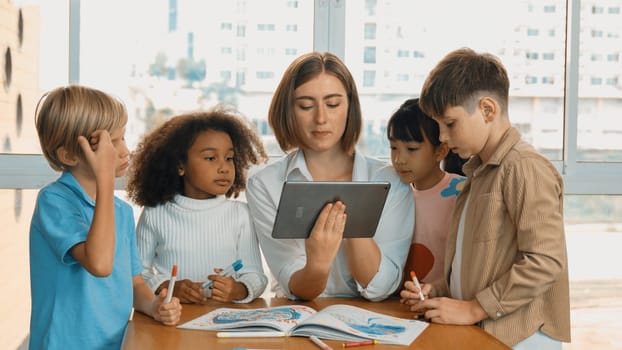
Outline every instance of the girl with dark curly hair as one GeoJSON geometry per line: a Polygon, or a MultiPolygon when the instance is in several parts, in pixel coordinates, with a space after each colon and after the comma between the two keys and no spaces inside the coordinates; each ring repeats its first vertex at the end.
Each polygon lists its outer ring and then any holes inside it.
{"type": "Polygon", "coordinates": [[[247,172],[250,166],[262,163],[267,159],[261,140],[253,129],[237,111],[220,106],[211,110],[178,115],[166,121],[143,138],[133,156],[127,188],[129,199],[144,207],[137,225],[137,244],[143,263],[143,277],[155,293],[168,286],[169,272],[173,264],[180,266],[173,294],[185,303],[203,303],[210,297],[217,301],[243,303],[249,302],[262,295],[268,280],[264,274],[257,240],[246,203],[238,200],[230,200],[245,190],[247,172]],[[232,276],[222,276],[217,273],[237,259],[243,259],[243,268],[232,276]],[[201,288],[207,277],[211,282],[211,288],[201,288]]]}

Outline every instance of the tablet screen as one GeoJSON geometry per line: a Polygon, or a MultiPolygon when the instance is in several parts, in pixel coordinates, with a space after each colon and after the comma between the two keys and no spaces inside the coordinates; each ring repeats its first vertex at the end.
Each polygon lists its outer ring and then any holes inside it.
{"type": "Polygon", "coordinates": [[[276,217],[272,233],[272,238],[308,238],[317,217],[322,209],[326,204],[339,200],[346,204],[346,212],[348,216],[344,232],[344,238],[373,237],[383,210],[390,187],[390,182],[374,182],[364,181],[344,182],[340,181],[332,182],[321,181],[297,182],[284,182],[281,194],[276,217]]]}

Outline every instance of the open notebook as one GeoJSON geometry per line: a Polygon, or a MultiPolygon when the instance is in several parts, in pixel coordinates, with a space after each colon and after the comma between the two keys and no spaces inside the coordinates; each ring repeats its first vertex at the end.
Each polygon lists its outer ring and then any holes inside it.
{"type": "Polygon", "coordinates": [[[280,331],[286,336],[309,336],[314,335],[320,338],[347,341],[358,341],[370,339],[375,339],[380,344],[409,345],[424,331],[428,323],[412,319],[404,319],[378,313],[350,305],[337,304],[325,308],[319,312],[309,307],[301,305],[294,305],[252,309],[219,308],[179,326],[177,328],[214,331],[250,332],[280,331]]]}

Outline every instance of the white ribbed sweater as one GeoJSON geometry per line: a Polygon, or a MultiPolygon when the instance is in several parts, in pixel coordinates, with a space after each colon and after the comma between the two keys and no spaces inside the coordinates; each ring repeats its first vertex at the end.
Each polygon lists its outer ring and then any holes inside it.
{"type": "Polygon", "coordinates": [[[225,268],[238,259],[242,259],[243,267],[233,278],[244,284],[248,290],[248,297],[234,302],[242,303],[249,302],[262,295],[267,283],[267,278],[263,272],[261,257],[257,239],[251,223],[247,204],[237,200],[229,200],[223,196],[205,200],[199,200],[177,195],[171,202],[155,207],[144,207],[137,224],[137,243],[143,266],[143,277],[154,292],[161,283],[170,278],[172,264],[178,264],[177,280],[188,279],[197,282],[204,282],[208,274],[214,274],[214,268],[225,268]]]}

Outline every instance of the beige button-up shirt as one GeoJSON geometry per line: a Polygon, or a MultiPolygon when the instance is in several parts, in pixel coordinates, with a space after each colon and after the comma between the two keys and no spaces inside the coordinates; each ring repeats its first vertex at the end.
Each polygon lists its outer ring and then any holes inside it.
{"type": "Polygon", "coordinates": [[[550,337],[566,342],[570,342],[569,286],[563,212],[563,180],[550,161],[535,151],[532,146],[522,141],[520,133],[514,128],[510,128],[503,137],[497,149],[488,162],[483,165],[478,157],[474,157],[463,167],[468,179],[457,201],[449,232],[445,262],[445,280],[449,281],[451,267],[456,248],[456,238],[461,214],[467,198],[470,198],[465,218],[461,265],[461,292],[464,300],[476,299],[490,317],[480,322],[482,328],[510,346],[527,338],[539,329],[550,337]]]}

